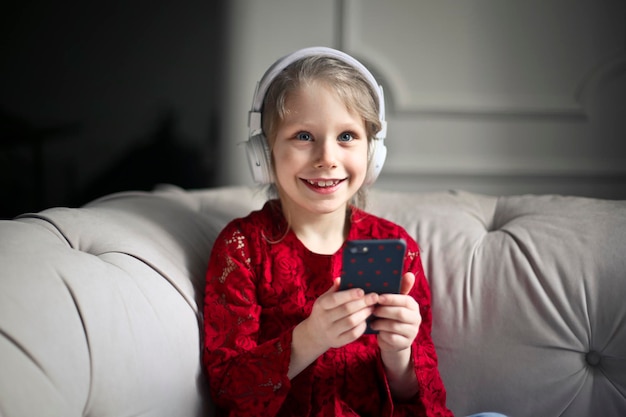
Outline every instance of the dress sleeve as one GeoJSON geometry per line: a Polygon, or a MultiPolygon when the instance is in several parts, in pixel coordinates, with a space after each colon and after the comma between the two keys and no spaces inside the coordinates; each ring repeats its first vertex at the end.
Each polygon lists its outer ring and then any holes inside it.
{"type": "Polygon", "coordinates": [[[407,239],[407,248],[406,263],[408,267],[405,272],[409,271],[415,274],[416,281],[410,293],[418,303],[422,320],[418,335],[413,344],[412,349],[414,365],[419,387],[418,396],[414,400],[395,404],[393,416],[407,416],[416,415],[416,408],[424,410],[427,416],[453,416],[446,406],[446,391],[438,369],[438,360],[434,344],[431,337],[432,325],[431,296],[430,289],[423,268],[418,246],[413,239],[407,239]]]}
{"type": "Polygon", "coordinates": [[[204,338],[203,361],[209,380],[213,400],[218,407],[229,410],[232,415],[276,415],[290,390],[290,382],[287,376],[290,357],[292,328],[277,337],[258,345],[258,334],[261,309],[257,302],[256,289],[256,279],[251,263],[251,243],[232,222],[219,235],[213,248],[207,271],[204,301],[204,338]]]}

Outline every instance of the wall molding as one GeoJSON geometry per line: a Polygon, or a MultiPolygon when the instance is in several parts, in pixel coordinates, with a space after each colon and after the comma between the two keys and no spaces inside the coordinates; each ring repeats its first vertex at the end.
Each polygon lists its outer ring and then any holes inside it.
{"type": "Polygon", "coordinates": [[[606,84],[616,80],[622,77],[626,77],[626,45],[624,50],[600,62],[593,68],[589,72],[581,81],[575,92],[576,100],[582,104],[586,109],[589,106],[593,96],[598,90],[606,84]]]}
{"type": "Polygon", "coordinates": [[[435,157],[434,163],[431,158],[428,162],[416,160],[410,165],[402,163],[385,164],[384,172],[391,175],[420,177],[425,175],[442,177],[451,176],[490,177],[522,177],[583,178],[596,177],[600,178],[619,177],[626,177],[626,160],[617,160],[605,165],[599,166],[595,160],[582,161],[577,159],[563,159],[557,164],[544,161],[529,159],[523,162],[510,165],[505,163],[491,164],[464,163],[456,164],[452,160],[444,161],[435,157]]]}
{"type": "Polygon", "coordinates": [[[355,23],[367,20],[363,16],[365,4],[362,0],[336,0],[337,45],[342,49],[363,61],[379,80],[385,89],[387,105],[390,114],[405,118],[420,118],[424,117],[445,118],[503,118],[584,121],[588,119],[588,110],[584,104],[586,96],[595,88],[596,74],[606,72],[605,66],[601,63],[585,73],[580,80],[572,85],[571,91],[555,96],[548,96],[537,93],[526,97],[516,96],[509,96],[504,99],[491,96],[480,97],[466,96],[446,97],[442,95],[419,95],[424,98],[417,102],[409,103],[408,100],[398,97],[400,92],[409,90],[403,79],[403,74],[389,62],[379,59],[383,54],[362,41],[362,31],[369,26],[355,23]]]}

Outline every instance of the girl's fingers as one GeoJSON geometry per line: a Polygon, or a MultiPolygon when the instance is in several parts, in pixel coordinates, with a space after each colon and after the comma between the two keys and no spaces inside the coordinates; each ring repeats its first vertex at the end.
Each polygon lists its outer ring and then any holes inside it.
{"type": "Polygon", "coordinates": [[[388,345],[393,345],[399,348],[405,347],[407,341],[411,342],[417,335],[421,321],[421,317],[418,304],[411,296],[386,294],[379,297],[379,305],[374,309],[374,314],[377,318],[372,327],[380,332],[379,337],[388,345]]]}
{"type": "Polygon", "coordinates": [[[334,321],[340,321],[346,318],[353,316],[358,313],[365,311],[365,313],[359,315],[357,318],[363,316],[361,315],[366,314],[363,320],[369,316],[373,311],[378,299],[378,294],[366,294],[359,298],[354,299],[338,305],[329,311],[334,321]]]}
{"type": "Polygon", "coordinates": [[[353,327],[366,319],[373,312],[373,307],[378,301],[378,295],[373,293],[365,294],[362,289],[356,288],[343,291],[338,291],[339,285],[339,279],[336,279],[332,286],[328,291],[318,298],[316,302],[319,312],[319,317],[326,321],[328,326],[333,326],[337,323],[341,329],[348,327],[353,327]],[[349,320],[344,323],[340,322],[345,319],[349,320]]]}
{"type": "Polygon", "coordinates": [[[396,322],[409,324],[410,325],[415,325],[421,323],[421,316],[419,312],[415,310],[397,307],[383,307],[379,306],[374,309],[374,315],[379,319],[384,319],[396,322]]]}
{"type": "Polygon", "coordinates": [[[415,282],[415,276],[412,272],[408,272],[403,275],[401,283],[400,294],[408,294],[411,290],[412,289],[415,282]]]}
{"type": "Polygon", "coordinates": [[[364,290],[359,288],[354,288],[341,291],[338,290],[340,283],[340,278],[336,278],[331,288],[318,299],[321,307],[327,310],[330,310],[338,308],[349,314],[364,307],[377,303],[378,299],[378,295],[373,293],[365,294],[364,290]]]}
{"type": "Polygon", "coordinates": [[[405,308],[419,311],[419,306],[415,300],[411,296],[399,294],[383,294],[378,297],[378,304],[382,306],[392,306],[405,308]]]}
{"type": "Polygon", "coordinates": [[[365,331],[366,323],[367,318],[371,316],[373,312],[374,308],[370,306],[362,309],[352,314],[343,317],[334,324],[340,329],[340,333],[344,333],[349,332],[362,327],[361,332],[360,330],[359,335],[365,331]]]}

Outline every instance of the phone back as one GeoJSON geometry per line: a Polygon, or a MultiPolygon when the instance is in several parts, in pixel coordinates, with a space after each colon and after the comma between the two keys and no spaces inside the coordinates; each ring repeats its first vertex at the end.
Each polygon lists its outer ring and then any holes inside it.
{"type": "Polygon", "coordinates": [[[356,240],[347,242],[343,254],[343,263],[341,289],[346,289],[358,287],[364,289],[366,293],[375,292],[380,294],[385,293],[398,293],[400,289],[401,278],[403,269],[403,263],[406,250],[406,243],[401,239],[387,239],[385,240],[356,240]]]}

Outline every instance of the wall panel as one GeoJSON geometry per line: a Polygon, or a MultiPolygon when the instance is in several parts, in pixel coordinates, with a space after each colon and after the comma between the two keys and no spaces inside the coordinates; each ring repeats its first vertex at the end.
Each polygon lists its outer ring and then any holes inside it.
{"type": "Polygon", "coordinates": [[[374,0],[344,0],[341,46],[373,67],[385,87],[389,111],[389,158],[378,186],[407,189],[463,188],[489,193],[551,192],[626,198],[626,90],[624,5],[617,2],[567,1],[467,1],[435,0],[378,2],[374,0]]]}

